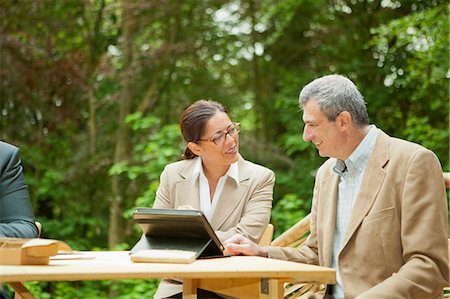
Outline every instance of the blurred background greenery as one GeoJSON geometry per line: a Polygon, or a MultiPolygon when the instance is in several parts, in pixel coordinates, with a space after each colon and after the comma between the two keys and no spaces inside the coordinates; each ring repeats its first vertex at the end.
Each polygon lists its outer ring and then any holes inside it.
{"type": "MultiPolygon", "coordinates": [[[[229,1],[207,0],[178,1],[172,0],[62,0],[58,1],[0,0],[1,85],[0,94],[0,139],[19,145],[36,217],[44,225],[43,237],[64,240],[76,250],[129,249],[139,238],[140,231],[130,218],[134,206],[152,206],[161,170],[168,163],[178,160],[183,148],[178,126],[179,115],[190,104],[199,99],[215,99],[228,107],[232,120],[241,122],[240,151],[246,159],[265,165],[276,171],[276,182],[272,220],[278,235],[309,212],[315,171],[322,162],[313,146],[302,141],[302,123],[297,101],[301,87],[316,77],[332,73],[346,74],[358,85],[367,102],[370,121],[391,135],[422,144],[437,153],[445,171],[449,171],[449,103],[448,0],[286,0],[282,1],[256,0],[229,1]]],[[[37,298],[151,298],[158,281],[27,283],[37,298]]]]}

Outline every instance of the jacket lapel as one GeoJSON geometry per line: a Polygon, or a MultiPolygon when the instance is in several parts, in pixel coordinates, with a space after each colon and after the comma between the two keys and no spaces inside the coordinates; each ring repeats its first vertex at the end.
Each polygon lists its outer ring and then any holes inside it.
{"type": "Polygon", "coordinates": [[[236,207],[239,207],[239,202],[243,200],[244,196],[247,191],[249,187],[250,179],[251,174],[248,168],[245,164],[245,160],[240,156],[238,162],[239,184],[236,183],[232,178],[228,177],[225,183],[211,218],[211,225],[215,230],[219,230],[228,218],[236,211],[236,207]]]}
{"type": "Polygon", "coordinates": [[[360,189],[355,202],[344,240],[342,245],[342,249],[346,246],[353,235],[371,208],[383,183],[386,174],[384,167],[387,163],[389,159],[388,154],[388,143],[389,137],[383,131],[379,130],[376,142],[373,151],[372,156],[368,162],[361,184],[360,189]]]}
{"type": "MultiPolygon", "coordinates": [[[[333,246],[333,239],[335,227],[336,218],[336,214],[337,194],[338,190],[339,176],[332,171],[332,167],[327,170],[329,171],[327,176],[322,183],[322,187],[323,191],[320,192],[319,198],[324,199],[330,199],[328,200],[321,200],[319,204],[320,204],[318,211],[322,211],[322,215],[319,216],[317,225],[323,227],[323,252],[324,266],[331,266],[333,246]]],[[[334,161],[333,166],[335,163],[335,158],[334,161]]]]}
{"type": "Polygon", "coordinates": [[[179,171],[179,179],[176,183],[176,191],[177,193],[175,198],[179,199],[177,206],[185,205],[189,205],[195,209],[200,210],[199,185],[199,181],[198,179],[193,182],[192,177],[195,166],[198,158],[196,158],[189,161],[185,167],[179,171]]]}

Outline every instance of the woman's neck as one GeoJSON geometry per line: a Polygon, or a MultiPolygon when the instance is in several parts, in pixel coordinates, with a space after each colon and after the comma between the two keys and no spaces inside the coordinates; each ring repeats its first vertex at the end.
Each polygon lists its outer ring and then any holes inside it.
{"type": "Polygon", "coordinates": [[[203,170],[206,177],[207,177],[208,181],[217,182],[220,178],[221,177],[225,175],[228,170],[230,166],[229,165],[221,166],[214,165],[213,167],[203,164],[203,170]]]}

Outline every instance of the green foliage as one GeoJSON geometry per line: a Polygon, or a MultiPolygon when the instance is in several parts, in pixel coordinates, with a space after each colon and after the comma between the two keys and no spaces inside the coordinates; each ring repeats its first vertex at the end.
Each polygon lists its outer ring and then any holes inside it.
{"type": "Polygon", "coordinates": [[[161,127],[159,119],[151,116],[145,117],[140,113],[135,113],[127,116],[126,121],[139,137],[133,148],[132,159],[114,164],[109,171],[109,175],[118,175],[125,173],[130,181],[134,181],[139,182],[140,188],[138,188],[137,197],[133,204],[125,213],[125,218],[130,218],[134,207],[139,206],[143,206],[152,207],[159,181],[159,176],[165,166],[170,163],[178,160],[183,150],[183,143],[180,134],[178,125],[174,124],[165,125],[161,127]]]}
{"type": "Polygon", "coordinates": [[[369,43],[375,47],[374,57],[378,60],[378,65],[383,71],[385,76],[383,82],[389,93],[388,97],[383,101],[384,107],[380,107],[377,118],[383,118],[383,125],[393,134],[421,144],[435,151],[446,170],[449,165],[449,149],[448,145],[449,133],[449,121],[448,80],[447,75],[449,62],[448,49],[448,37],[449,33],[448,20],[448,3],[443,3],[430,9],[418,11],[407,16],[393,20],[386,24],[371,30],[375,37],[369,43]],[[384,118],[386,114],[390,114],[391,118],[384,118]]]}
{"type": "Polygon", "coordinates": [[[277,205],[273,208],[271,222],[276,229],[275,233],[275,237],[279,235],[288,229],[296,223],[306,215],[305,209],[306,201],[302,199],[298,198],[296,194],[285,194],[283,198],[278,201],[277,205]]]}
{"type": "MultiPolygon", "coordinates": [[[[240,150],[245,158],[272,168],[276,175],[272,219],[278,235],[310,211],[315,172],[324,159],[319,157],[313,145],[302,140],[302,114],[298,105],[298,94],[302,86],[317,76],[339,72],[350,77],[360,88],[367,101],[370,121],[391,135],[422,144],[436,153],[445,170],[449,171],[448,1],[336,1],[332,0],[242,1],[186,1],[181,4],[171,1],[68,0],[64,1],[5,1],[1,3],[2,47],[0,81],[0,139],[19,145],[36,217],[43,225],[43,237],[64,240],[76,250],[104,249],[108,247],[109,208],[112,203],[112,178],[120,178],[125,232],[116,248],[126,250],[139,237],[140,231],[131,221],[132,209],[137,206],[152,206],[164,166],[179,159],[185,145],[176,126],[183,109],[200,98],[218,100],[228,108],[232,119],[241,122],[240,150]],[[125,153],[121,162],[115,160],[117,141],[123,141],[125,153]],[[117,134],[125,116],[126,135],[117,134]]],[[[46,283],[27,283],[37,298],[135,298],[152,296],[158,281],[46,283]]]]}
{"type": "Polygon", "coordinates": [[[152,298],[154,296],[159,280],[153,279],[148,280],[135,280],[107,281],[103,280],[99,281],[64,282],[43,282],[39,283],[35,282],[26,282],[25,285],[36,298],[50,299],[77,298],[106,298],[129,299],[152,298]]]}

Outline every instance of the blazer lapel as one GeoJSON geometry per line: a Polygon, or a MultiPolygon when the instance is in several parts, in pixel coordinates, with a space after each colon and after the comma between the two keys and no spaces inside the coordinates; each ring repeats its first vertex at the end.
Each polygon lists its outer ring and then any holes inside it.
{"type": "Polygon", "coordinates": [[[192,179],[192,175],[198,158],[195,158],[182,169],[179,172],[180,179],[176,183],[176,198],[179,199],[177,206],[185,205],[189,205],[195,209],[200,210],[199,185],[199,181],[197,178],[194,182],[192,179]]]}
{"type": "Polygon", "coordinates": [[[376,142],[373,151],[372,156],[368,162],[361,184],[360,189],[354,204],[353,211],[348,226],[345,238],[342,245],[342,249],[346,246],[353,235],[371,208],[383,183],[386,174],[384,167],[389,160],[388,153],[388,141],[389,137],[383,131],[379,130],[376,142]]]}
{"type": "MultiPolygon", "coordinates": [[[[322,211],[322,215],[318,215],[318,222],[316,225],[323,227],[323,247],[322,245],[323,251],[324,266],[331,266],[332,259],[333,243],[334,229],[335,231],[336,214],[337,194],[338,190],[339,176],[332,171],[332,168],[329,168],[328,176],[321,184],[323,191],[319,191],[321,192],[319,198],[323,199],[319,202],[320,207],[319,207],[318,211],[322,211]]],[[[320,238],[320,235],[317,237],[320,238]]]]}
{"type": "Polygon", "coordinates": [[[228,177],[225,183],[211,218],[211,225],[215,230],[219,230],[228,218],[236,211],[236,207],[239,206],[239,202],[243,200],[245,194],[249,188],[250,178],[251,173],[250,172],[245,165],[245,160],[241,157],[239,157],[238,163],[239,181],[238,185],[232,178],[228,177]]]}

